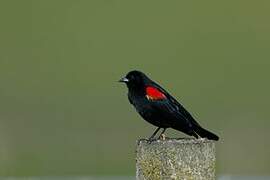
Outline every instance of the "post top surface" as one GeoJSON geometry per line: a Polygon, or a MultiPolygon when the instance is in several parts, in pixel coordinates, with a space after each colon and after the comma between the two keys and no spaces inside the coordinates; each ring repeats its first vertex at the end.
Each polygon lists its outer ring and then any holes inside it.
{"type": "Polygon", "coordinates": [[[207,138],[201,138],[197,139],[193,138],[166,138],[165,140],[159,139],[151,140],[151,141],[147,139],[140,139],[136,142],[139,144],[144,143],[154,144],[165,143],[187,144],[193,144],[210,143],[215,143],[215,141],[206,139],[207,138]]]}

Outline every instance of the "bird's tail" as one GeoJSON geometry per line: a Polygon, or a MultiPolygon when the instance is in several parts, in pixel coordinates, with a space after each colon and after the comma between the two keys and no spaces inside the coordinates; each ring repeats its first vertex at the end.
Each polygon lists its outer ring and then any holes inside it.
{"type": "Polygon", "coordinates": [[[200,137],[209,139],[210,140],[214,140],[218,141],[219,139],[219,137],[213,133],[199,126],[195,126],[194,131],[195,129],[195,131],[200,137]]]}

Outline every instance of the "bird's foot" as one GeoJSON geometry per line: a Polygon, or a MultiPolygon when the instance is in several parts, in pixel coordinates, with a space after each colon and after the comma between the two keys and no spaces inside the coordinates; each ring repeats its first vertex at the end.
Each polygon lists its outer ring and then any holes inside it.
{"type": "Polygon", "coordinates": [[[159,137],[160,140],[165,140],[166,138],[165,134],[162,133],[159,137]]]}
{"type": "Polygon", "coordinates": [[[156,139],[157,138],[151,137],[147,140],[150,145],[153,141],[158,140],[156,139]]]}

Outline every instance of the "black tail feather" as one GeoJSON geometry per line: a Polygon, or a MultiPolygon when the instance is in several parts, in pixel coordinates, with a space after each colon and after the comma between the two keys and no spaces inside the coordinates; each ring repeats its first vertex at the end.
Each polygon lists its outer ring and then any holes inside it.
{"type": "Polygon", "coordinates": [[[219,139],[219,137],[218,136],[203,128],[199,126],[197,126],[193,129],[195,129],[195,131],[200,137],[209,139],[210,140],[214,140],[218,141],[219,139]]]}

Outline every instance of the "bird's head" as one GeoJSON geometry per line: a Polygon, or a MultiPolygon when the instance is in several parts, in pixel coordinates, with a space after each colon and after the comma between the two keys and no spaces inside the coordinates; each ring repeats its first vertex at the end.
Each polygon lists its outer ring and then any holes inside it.
{"type": "Polygon", "coordinates": [[[143,73],[139,71],[135,70],[132,71],[128,72],[126,76],[120,79],[119,82],[125,83],[129,89],[137,89],[145,87],[145,84],[151,80],[143,73]]]}

